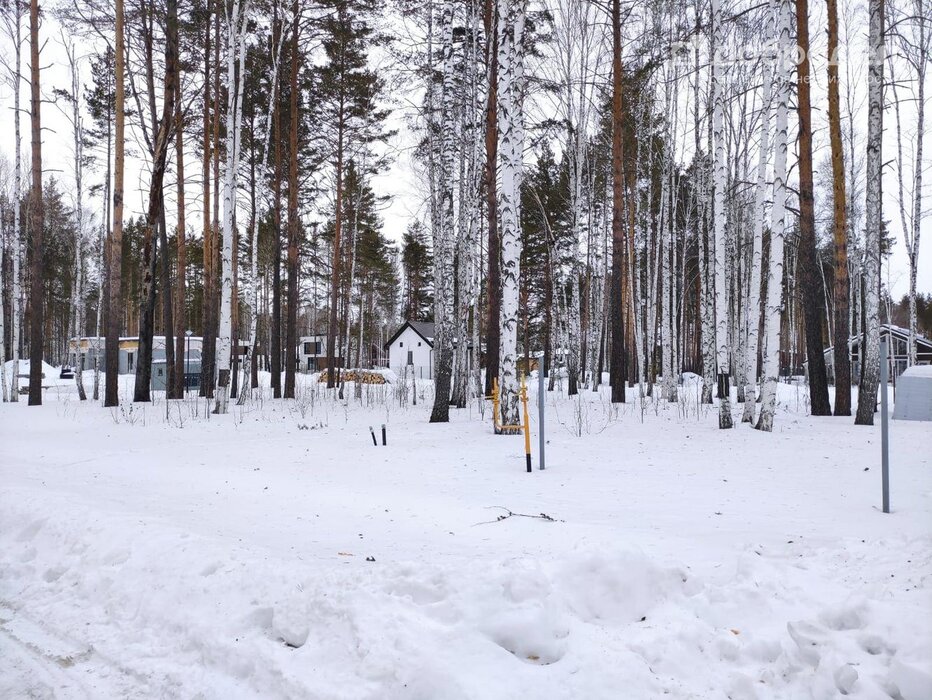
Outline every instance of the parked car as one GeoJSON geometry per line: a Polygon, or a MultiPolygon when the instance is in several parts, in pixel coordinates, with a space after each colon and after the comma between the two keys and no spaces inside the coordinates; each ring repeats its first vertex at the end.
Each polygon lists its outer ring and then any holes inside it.
{"type": "Polygon", "coordinates": [[[73,379],[75,375],[73,368],[67,365],[62,365],[60,372],[60,379],[73,379]]]}

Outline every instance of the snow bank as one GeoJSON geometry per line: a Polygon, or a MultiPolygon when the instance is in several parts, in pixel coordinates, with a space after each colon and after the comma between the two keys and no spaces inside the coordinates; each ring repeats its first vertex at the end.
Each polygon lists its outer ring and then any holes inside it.
{"type": "Polygon", "coordinates": [[[487,416],[452,410],[450,424],[428,425],[429,400],[412,407],[337,401],[325,390],[307,403],[267,400],[232,409],[228,417],[194,418],[208,404],[193,397],[165,418],[165,405],[134,405],[134,417],[64,398],[37,408],[0,404],[0,425],[10,426],[0,445],[0,697],[139,697],[511,700],[515,698],[830,698],[840,696],[928,700],[932,561],[932,455],[920,449],[929,429],[919,422],[891,425],[891,461],[895,466],[893,514],[879,512],[879,426],[859,427],[847,419],[808,418],[796,388],[781,384],[781,413],[776,432],[765,435],[740,424],[723,436],[714,411],[659,402],[642,413],[634,401],[611,412],[589,391],[571,399],[548,392],[548,470],[525,473],[522,441],[493,436],[487,416]],[[584,400],[590,425],[579,438],[568,423],[584,400]],[[388,423],[388,446],[373,447],[367,426],[388,423]],[[556,520],[516,516],[497,521],[497,503],[530,515],[546,512],[556,520]]]}
{"type": "MultiPolygon", "coordinates": [[[[60,370],[43,361],[41,365],[44,376],[44,380],[59,378],[60,370]]],[[[27,375],[31,372],[31,363],[29,359],[19,359],[19,365],[18,374],[27,375]]],[[[14,370],[14,361],[10,360],[5,363],[5,370],[8,377],[11,376],[14,370]]]]}
{"type": "Polygon", "coordinates": [[[3,628],[0,650],[7,655],[11,639],[34,647],[29,663],[80,668],[85,687],[138,695],[181,694],[200,697],[453,698],[512,698],[523,695],[567,698],[609,698],[625,687],[625,697],[831,697],[837,691],[872,697],[887,693],[905,700],[926,700],[932,679],[922,656],[932,652],[927,640],[912,656],[898,653],[901,641],[924,638],[927,626],[921,610],[834,592],[832,607],[810,609],[812,572],[785,565],[783,553],[744,553],[735,572],[720,582],[701,581],[682,568],[661,566],[644,553],[623,548],[587,549],[555,560],[520,557],[486,560],[480,567],[462,559],[381,563],[350,556],[338,567],[229,549],[152,520],[137,523],[93,517],[91,512],[51,500],[56,516],[31,520],[29,507],[3,508],[0,569],[3,628]]]}

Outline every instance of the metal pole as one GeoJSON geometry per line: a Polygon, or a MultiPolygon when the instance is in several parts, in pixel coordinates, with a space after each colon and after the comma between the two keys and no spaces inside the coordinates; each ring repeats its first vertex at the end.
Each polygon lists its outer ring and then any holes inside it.
{"type": "Polygon", "coordinates": [[[186,399],[188,395],[188,362],[191,358],[191,337],[189,333],[187,338],[185,338],[184,361],[184,377],[181,384],[184,388],[184,395],[186,399]]]}
{"type": "Polygon", "coordinates": [[[889,436],[887,384],[888,386],[888,356],[887,339],[881,337],[880,346],[881,372],[880,371],[881,409],[882,463],[882,508],[884,513],[890,513],[889,498],[889,436]]]}
{"type": "Polygon", "coordinates": [[[538,375],[538,390],[539,394],[538,398],[539,420],[539,470],[545,470],[545,376],[544,357],[542,353],[540,360],[538,375]]]}

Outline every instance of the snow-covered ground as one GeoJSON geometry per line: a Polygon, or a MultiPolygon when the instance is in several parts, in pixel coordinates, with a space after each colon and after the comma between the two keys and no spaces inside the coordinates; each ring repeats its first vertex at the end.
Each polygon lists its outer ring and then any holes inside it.
{"type": "Polygon", "coordinates": [[[452,410],[451,424],[428,425],[429,387],[424,386],[417,406],[400,407],[397,385],[368,386],[344,406],[319,385],[301,382],[298,401],[258,401],[207,421],[204,401],[165,408],[165,401],[113,410],[77,401],[72,382],[48,389],[45,406],[0,405],[0,697],[357,698],[736,698],[932,698],[932,423],[893,423],[891,433],[892,514],[880,513],[880,428],[855,427],[849,418],[808,418],[804,387],[784,385],[774,434],[762,434],[745,426],[719,432],[716,411],[697,405],[694,392],[678,404],[609,406],[605,394],[548,400],[547,470],[537,471],[537,420],[532,414],[535,472],[525,473],[522,438],[492,435],[488,411],[452,410]],[[368,430],[387,424],[388,446],[374,447],[368,430]]]}

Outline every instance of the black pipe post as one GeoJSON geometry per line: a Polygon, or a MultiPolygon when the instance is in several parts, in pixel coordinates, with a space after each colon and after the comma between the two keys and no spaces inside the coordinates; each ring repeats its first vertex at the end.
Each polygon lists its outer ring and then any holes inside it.
{"type": "Polygon", "coordinates": [[[385,446],[387,445],[386,432],[386,425],[382,423],[381,427],[382,439],[382,445],[385,446]]]}
{"type": "Polygon", "coordinates": [[[370,432],[374,446],[378,446],[376,436],[372,427],[373,426],[369,426],[370,432]]]}

